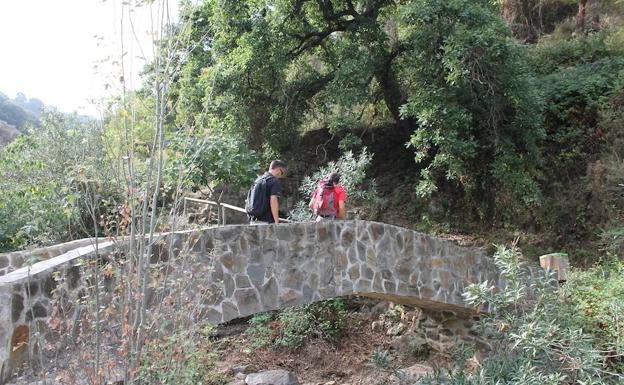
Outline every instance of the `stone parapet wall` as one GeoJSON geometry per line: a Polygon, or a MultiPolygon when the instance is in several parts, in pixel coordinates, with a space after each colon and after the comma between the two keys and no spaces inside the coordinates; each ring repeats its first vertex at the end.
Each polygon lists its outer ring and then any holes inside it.
{"type": "MultiPolygon", "coordinates": [[[[202,317],[216,324],[261,312],[352,294],[381,298],[433,310],[468,314],[473,311],[463,303],[461,293],[468,284],[485,281],[499,282],[499,275],[493,263],[479,249],[462,247],[452,242],[391,225],[362,221],[348,221],[250,226],[240,225],[161,234],[150,260],[156,265],[168,263],[184,252],[194,263],[172,264],[166,274],[184,276],[190,267],[210,295],[198,302],[202,317]]],[[[124,253],[125,241],[100,241],[97,254],[93,245],[81,247],[12,272],[0,278],[0,383],[8,377],[19,364],[27,360],[35,345],[33,337],[45,338],[45,324],[55,309],[52,299],[54,290],[71,293],[78,302],[82,290],[89,285],[85,276],[89,275],[89,261],[117,258],[124,253]]],[[[102,287],[102,300],[104,305],[112,300],[109,292],[114,285],[114,277],[102,287]]],[[[80,306],[69,306],[72,318],[81,317],[80,306]]]]}
{"type": "MultiPolygon", "coordinates": [[[[27,265],[56,257],[74,249],[86,246],[91,246],[94,242],[94,238],[86,238],[46,247],[38,248],[30,250],[25,250],[6,253],[0,253],[0,277],[27,265]]],[[[108,238],[99,238],[100,242],[111,240],[108,238]]]]}

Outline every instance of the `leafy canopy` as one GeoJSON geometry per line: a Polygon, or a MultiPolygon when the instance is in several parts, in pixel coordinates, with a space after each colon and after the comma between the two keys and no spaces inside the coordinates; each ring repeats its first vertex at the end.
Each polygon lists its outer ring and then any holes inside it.
{"type": "Polygon", "coordinates": [[[254,1],[208,0],[197,6],[186,6],[181,23],[191,22],[192,28],[182,31],[195,48],[185,56],[174,85],[177,120],[243,136],[253,149],[260,150],[266,145],[280,153],[296,151],[298,134],[307,129],[326,127],[344,141],[342,148],[354,148],[360,144],[358,133],[363,129],[394,129],[414,147],[418,169],[423,169],[418,191],[423,195],[445,190],[449,184],[458,192],[457,200],[482,208],[474,213],[482,216],[498,214],[494,207],[508,207],[507,203],[518,200],[524,208],[539,204],[539,190],[534,182],[538,160],[536,144],[541,140],[539,97],[524,65],[520,51],[498,13],[498,8],[489,0],[453,0],[441,2],[432,0],[391,1],[383,0],[304,0],[254,1]]]}

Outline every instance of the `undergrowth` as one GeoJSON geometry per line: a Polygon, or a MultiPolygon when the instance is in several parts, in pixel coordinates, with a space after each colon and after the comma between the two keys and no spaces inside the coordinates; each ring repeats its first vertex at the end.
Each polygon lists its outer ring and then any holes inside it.
{"type": "Polygon", "coordinates": [[[348,322],[348,313],[344,299],[338,298],[318,302],[312,304],[293,307],[276,314],[272,313],[262,313],[254,316],[249,322],[250,326],[246,333],[250,337],[252,349],[267,346],[274,347],[283,347],[294,349],[301,347],[309,340],[320,339],[335,343],[339,341],[348,322]]]}
{"type": "Polygon", "coordinates": [[[620,384],[624,379],[624,374],[617,358],[621,353],[622,330],[619,326],[618,312],[613,306],[619,303],[616,298],[621,298],[624,287],[621,263],[609,264],[590,272],[572,274],[570,282],[561,290],[550,275],[532,275],[525,265],[520,251],[515,244],[511,247],[498,246],[493,259],[507,281],[506,287],[496,291],[492,283],[487,281],[469,286],[464,294],[465,301],[476,306],[490,306],[490,312],[481,314],[481,332],[491,341],[492,349],[479,368],[471,372],[465,366],[468,353],[460,355],[463,359],[454,358],[454,368],[438,371],[423,378],[420,384],[436,385],[499,384],[529,385],[538,384],[620,384]],[[604,350],[614,338],[621,343],[610,346],[611,352],[604,350]],[[596,308],[596,316],[587,312],[596,306],[605,308],[596,308]]]}

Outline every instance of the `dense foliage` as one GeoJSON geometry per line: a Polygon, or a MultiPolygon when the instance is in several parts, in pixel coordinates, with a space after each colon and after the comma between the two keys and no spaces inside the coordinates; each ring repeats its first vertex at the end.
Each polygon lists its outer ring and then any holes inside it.
{"type": "Polygon", "coordinates": [[[463,206],[480,210],[477,217],[488,218],[500,217],[497,212],[511,214],[514,207],[528,208],[540,204],[540,192],[536,183],[537,169],[540,158],[537,146],[544,135],[541,125],[540,96],[531,80],[519,49],[510,38],[508,30],[489,2],[466,2],[462,1],[416,2],[407,4],[400,15],[405,25],[406,42],[415,54],[403,57],[405,66],[411,66],[411,70],[405,75],[405,81],[409,84],[406,104],[401,107],[403,115],[417,119],[419,125],[410,142],[416,148],[416,160],[425,166],[417,191],[425,196],[447,188],[467,198],[463,206]]]}
{"type": "Polygon", "coordinates": [[[491,1],[454,0],[445,2],[418,0],[402,2],[374,1],[285,1],[208,1],[186,10],[183,19],[192,21],[189,37],[195,44],[175,83],[178,121],[192,121],[244,136],[253,148],[261,150],[263,143],[281,153],[295,151],[298,133],[313,128],[328,127],[331,133],[343,139],[342,148],[356,148],[361,142],[357,133],[363,129],[393,129],[405,134],[405,143],[411,138],[419,168],[423,169],[419,191],[424,196],[438,191],[470,208],[477,217],[492,217],[507,210],[511,201],[517,202],[516,207],[531,207],[539,203],[539,190],[535,182],[536,168],[540,158],[536,145],[543,136],[540,117],[539,96],[530,80],[520,51],[491,1]]]}
{"type": "Polygon", "coordinates": [[[246,333],[251,338],[252,346],[257,348],[265,346],[282,347],[293,349],[300,347],[305,343],[318,338],[332,342],[338,342],[344,329],[347,325],[348,315],[344,299],[338,297],[337,299],[327,300],[307,305],[303,305],[290,308],[276,314],[270,313],[262,313],[254,316],[249,322],[250,326],[246,333]]]}
{"type": "Polygon", "coordinates": [[[41,116],[41,125],[36,132],[28,136],[21,136],[14,142],[0,150],[0,234],[0,250],[18,248],[33,244],[44,244],[65,239],[71,236],[83,237],[89,234],[93,225],[91,221],[82,221],[84,216],[88,217],[85,196],[97,194],[104,200],[115,191],[115,181],[107,168],[104,149],[101,139],[101,126],[93,121],[85,122],[75,116],[66,116],[58,112],[50,111],[41,116]]]}
{"type": "MultiPolygon", "coordinates": [[[[578,245],[588,241],[595,242],[600,228],[608,232],[616,232],[624,211],[624,198],[618,185],[624,182],[621,159],[624,154],[624,147],[621,140],[624,108],[622,102],[624,91],[624,53],[619,30],[615,29],[574,38],[570,37],[558,39],[550,36],[528,50],[528,54],[542,90],[546,107],[544,111],[544,126],[547,136],[541,147],[544,161],[541,167],[543,179],[539,182],[546,197],[544,208],[537,216],[538,228],[553,232],[552,240],[560,247],[573,244],[578,245]]],[[[593,253],[596,247],[590,245],[588,253],[593,253]]]]}
{"type": "Polygon", "coordinates": [[[372,160],[372,154],[364,148],[358,156],[349,151],[345,152],[339,159],[327,163],[311,175],[304,178],[299,189],[304,199],[296,203],[291,213],[290,219],[298,221],[303,221],[313,219],[308,204],[319,181],[326,180],[330,173],[338,172],[341,177],[339,184],[345,188],[349,210],[355,218],[375,219],[375,217],[383,207],[385,203],[376,190],[376,183],[374,179],[365,179],[372,160]]]}
{"type": "MultiPolygon", "coordinates": [[[[558,290],[556,282],[547,276],[529,278],[529,272],[524,264],[519,250],[514,245],[510,248],[500,246],[493,257],[507,280],[506,288],[496,293],[487,281],[469,286],[464,295],[467,302],[477,305],[490,305],[490,312],[481,314],[481,324],[484,334],[492,345],[492,353],[485,358],[480,368],[472,372],[465,370],[464,365],[471,354],[460,346],[455,362],[457,366],[452,370],[438,372],[423,380],[421,384],[515,384],[519,385],[540,384],[620,384],[624,376],[621,370],[612,365],[620,360],[616,352],[610,353],[603,350],[607,341],[610,346],[616,341],[622,341],[622,328],[607,328],[618,335],[605,336],[603,331],[594,329],[599,321],[586,312],[586,296],[571,286],[579,283],[580,276],[572,280],[564,290],[572,306],[559,300],[562,293],[558,290]],[[593,323],[594,328],[586,328],[593,323]]],[[[592,287],[596,302],[608,306],[623,288],[621,279],[611,284],[608,277],[589,273],[593,276],[592,282],[586,282],[586,288],[592,287]]],[[[621,273],[621,266],[610,272],[616,276],[621,273]]]]}
{"type": "Polygon", "coordinates": [[[578,327],[594,335],[598,346],[601,351],[606,352],[605,364],[608,368],[624,374],[624,329],[621,318],[624,313],[624,304],[622,300],[624,296],[624,262],[616,257],[612,256],[608,260],[586,271],[578,270],[569,275],[568,279],[563,288],[563,298],[570,307],[572,312],[580,316],[573,318],[578,327]]]}

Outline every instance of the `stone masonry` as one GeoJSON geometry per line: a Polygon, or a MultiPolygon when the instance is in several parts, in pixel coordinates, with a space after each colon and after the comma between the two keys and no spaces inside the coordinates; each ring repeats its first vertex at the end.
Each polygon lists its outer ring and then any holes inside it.
{"type": "MultiPolygon", "coordinates": [[[[452,242],[392,225],[363,221],[304,223],[252,226],[238,225],[160,234],[155,253],[151,258],[154,265],[169,260],[181,253],[189,253],[199,262],[197,266],[209,267],[199,275],[212,294],[201,302],[202,315],[214,325],[261,312],[352,294],[384,299],[432,310],[471,314],[473,310],[463,303],[461,293],[468,284],[486,281],[500,285],[499,274],[491,259],[485,257],[480,249],[459,246],[452,242]]],[[[0,276],[0,384],[6,380],[21,363],[27,362],[34,349],[34,336],[42,330],[53,311],[52,293],[60,285],[67,291],[80,289],[81,276],[85,275],[85,261],[109,258],[122,252],[126,241],[101,239],[96,252],[91,240],[75,243],[80,247],[0,276]]]]}
{"type": "MultiPolygon", "coordinates": [[[[19,251],[7,253],[0,253],[0,276],[2,276],[29,264],[38,262],[52,258],[81,247],[93,245],[95,239],[87,238],[46,247],[29,250],[19,251]]],[[[102,242],[111,239],[105,238],[98,238],[102,242]]]]}

